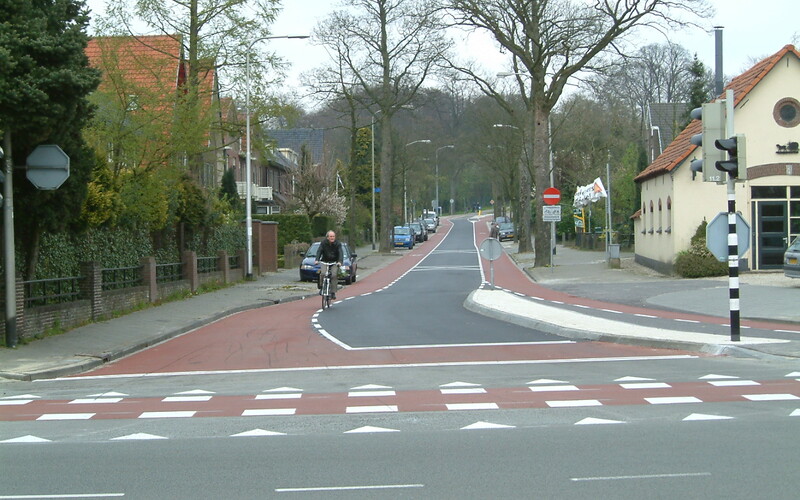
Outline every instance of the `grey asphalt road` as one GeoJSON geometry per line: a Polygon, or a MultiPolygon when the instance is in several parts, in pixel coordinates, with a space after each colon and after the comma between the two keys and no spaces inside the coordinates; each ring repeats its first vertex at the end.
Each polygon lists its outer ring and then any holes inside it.
{"type": "Polygon", "coordinates": [[[402,346],[470,344],[505,342],[539,342],[568,340],[561,337],[489,318],[464,309],[463,304],[470,292],[478,288],[482,281],[477,248],[474,243],[472,222],[464,218],[453,219],[453,227],[442,242],[416,266],[389,287],[379,292],[344,302],[339,302],[319,316],[318,322],[331,336],[352,347],[402,346]]]}
{"type": "MultiPolygon", "coordinates": [[[[124,441],[102,444],[68,444],[4,448],[4,470],[0,488],[1,498],[21,498],[25,495],[46,495],[50,498],[79,497],[147,499],[164,498],[336,498],[460,498],[592,498],[635,499],[646,498],[794,499],[800,486],[800,478],[796,473],[796,446],[794,421],[763,418],[756,422],[641,422],[636,424],[596,426],[555,425],[542,427],[532,417],[525,426],[443,432],[413,432],[355,433],[320,436],[283,436],[181,440],[124,441]]],[[[487,416],[471,414],[472,420],[487,416]]]]}

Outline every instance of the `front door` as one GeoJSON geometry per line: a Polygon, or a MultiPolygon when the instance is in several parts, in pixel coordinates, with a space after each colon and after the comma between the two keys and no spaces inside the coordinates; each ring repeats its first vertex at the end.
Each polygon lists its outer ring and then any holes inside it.
{"type": "Polygon", "coordinates": [[[787,203],[783,201],[758,201],[758,254],[757,259],[758,269],[777,269],[783,267],[783,257],[787,244],[787,215],[786,211],[787,203]]]}

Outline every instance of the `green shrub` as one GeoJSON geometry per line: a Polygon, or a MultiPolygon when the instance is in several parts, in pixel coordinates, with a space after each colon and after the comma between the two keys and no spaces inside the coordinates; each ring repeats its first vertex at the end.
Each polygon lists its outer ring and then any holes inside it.
{"type": "Polygon", "coordinates": [[[689,249],[681,252],[677,255],[674,268],[676,273],[680,276],[686,278],[694,278],[716,276],[724,276],[728,274],[728,266],[727,262],[721,262],[707,249],[706,245],[705,230],[708,222],[703,221],[699,226],[691,240],[691,244],[689,249]]]}

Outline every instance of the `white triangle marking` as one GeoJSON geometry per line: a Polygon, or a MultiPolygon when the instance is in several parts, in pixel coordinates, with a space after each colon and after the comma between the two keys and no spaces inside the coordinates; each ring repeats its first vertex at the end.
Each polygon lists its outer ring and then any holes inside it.
{"type": "Polygon", "coordinates": [[[0,443],[36,443],[51,442],[50,440],[31,435],[27,435],[21,437],[0,441],[0,443]]]}
{"type": "Polygon", "coordinates": [[[391,386],[380,385],[374,384],[367,384],[369,385],[364,385],[356,387],[352,387],[351,390],[355,390],[380,389],[391,389],[391,386]]]}
{"type": "Polygon", "coordinates": [[[95,394],[87,395],[87,397],[94,397],[92,398],[101,397],[123,397],[128,396],[130,395],[123,393],[115,392],[111,391],[113,392],[108,392],[95,394]]]}
{"type": "Polygon", "coordinates": [[[254,430],[242,432],[237,434],[231,435],[231,437],[251,437],[270,436],[287,435],[284,433],[264,430],[262,429],[254,429],[254,430]]]}
{"type": "Polygon", "coordinates": [[[619,378],[614,381],[617,382],[638,381],[652,381],[655,379],[649,378],[638,377],[632,376],[627,376],[625,377],[619,378]]]}
{"type": "Polygon", "coordinates": [[[796,409],[789,415],[792,416],[800,416],[800,409],[796,409]]]}
{"type": "Polygon", "coordinates": [[[137,433],[110,439],[113,440],[158,440],[167,439],[166,437],[154,435],[146,433],[137,433]]]}
{"type": "Polygon", "coordinates": [[[29,394],[24,394],[26,395],[7,396],[7,397],[0,398],[1,399],[5,400],[24,399],[39,399],[42,397],[29,394]]]}
{"type": "Polygon", "coordinates": [[[709,374],[699,378],[700,380],[717,379],[736,379],[740,377],[724,375],[713,374],[709,374]]]}
{"type": "Polygon", "coordinates": [[[498,424],[482,421],[477,422],[461,428],[461,430],[467,430],[490,429],[498,429],[515,428],[515,426],[511,425],[498,424]]]}
{"type": "Polygon", "coordinates": [[[177,395],[200,395],[215,394],[215,392],[197,389],[195,390],[186,391],[175,393],[177,395]]]}
{"type": "Polygon", "coordinates": [[[796,372],[789,373],[786,377],[800,377],[800,372],[794,371],[796,372]]]}
{"type": "Polygon", "coordinates": [[[303,390],[298,388],[288,387],[278,387],[280,388],[276,388],[263,391],[261,392],[302,392],[303,390]]]}
{"type": "Polygon", "coordinates": [[[446,384],[441,385],[438,387],[478,387],[481,385],[479,384],[469,383],[457,381],[458,382],[454,382],[446,384]]]}
{"type": "Polygon", "coordinates": [[[694,421],[717,420],[723,420],[732,419],[735,417],[725,416],[714,415],[694,413],[683,419],[683,421],[694,421]]]}
{"type": "Polygon", "coordinates": [[[549,379],[540,379],[528,382],[528,385],[535,384],[562,384],[567,383],[566,381],[549,379]]]}
{"type": "Polygon", "coordinates": [[[610,424],[623,424],[627,422],[614,420],[587,417],[575,423],[575,425],[587,425],[610,424]]]}
{"type": "Polygon", "coordinates": [[[373,433],[394,432],[399,432],[399,430],[379,427],[369,426],[362,427],[347,431],[344,433],[373,433]]]}

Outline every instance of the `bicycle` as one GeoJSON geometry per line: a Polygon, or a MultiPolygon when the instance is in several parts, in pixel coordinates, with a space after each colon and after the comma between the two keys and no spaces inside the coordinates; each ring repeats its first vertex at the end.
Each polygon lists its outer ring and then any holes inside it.
{"type": "Polygon", "coordinates": [[[332,263],[320,262],[321,267],[323,264],[327,269],[322,281],[321,287],[320,294],[322,298],[322,309],[330,308],[331,304],[331,281],[333,278],[331,268],[337,263],[332,263]]]}

